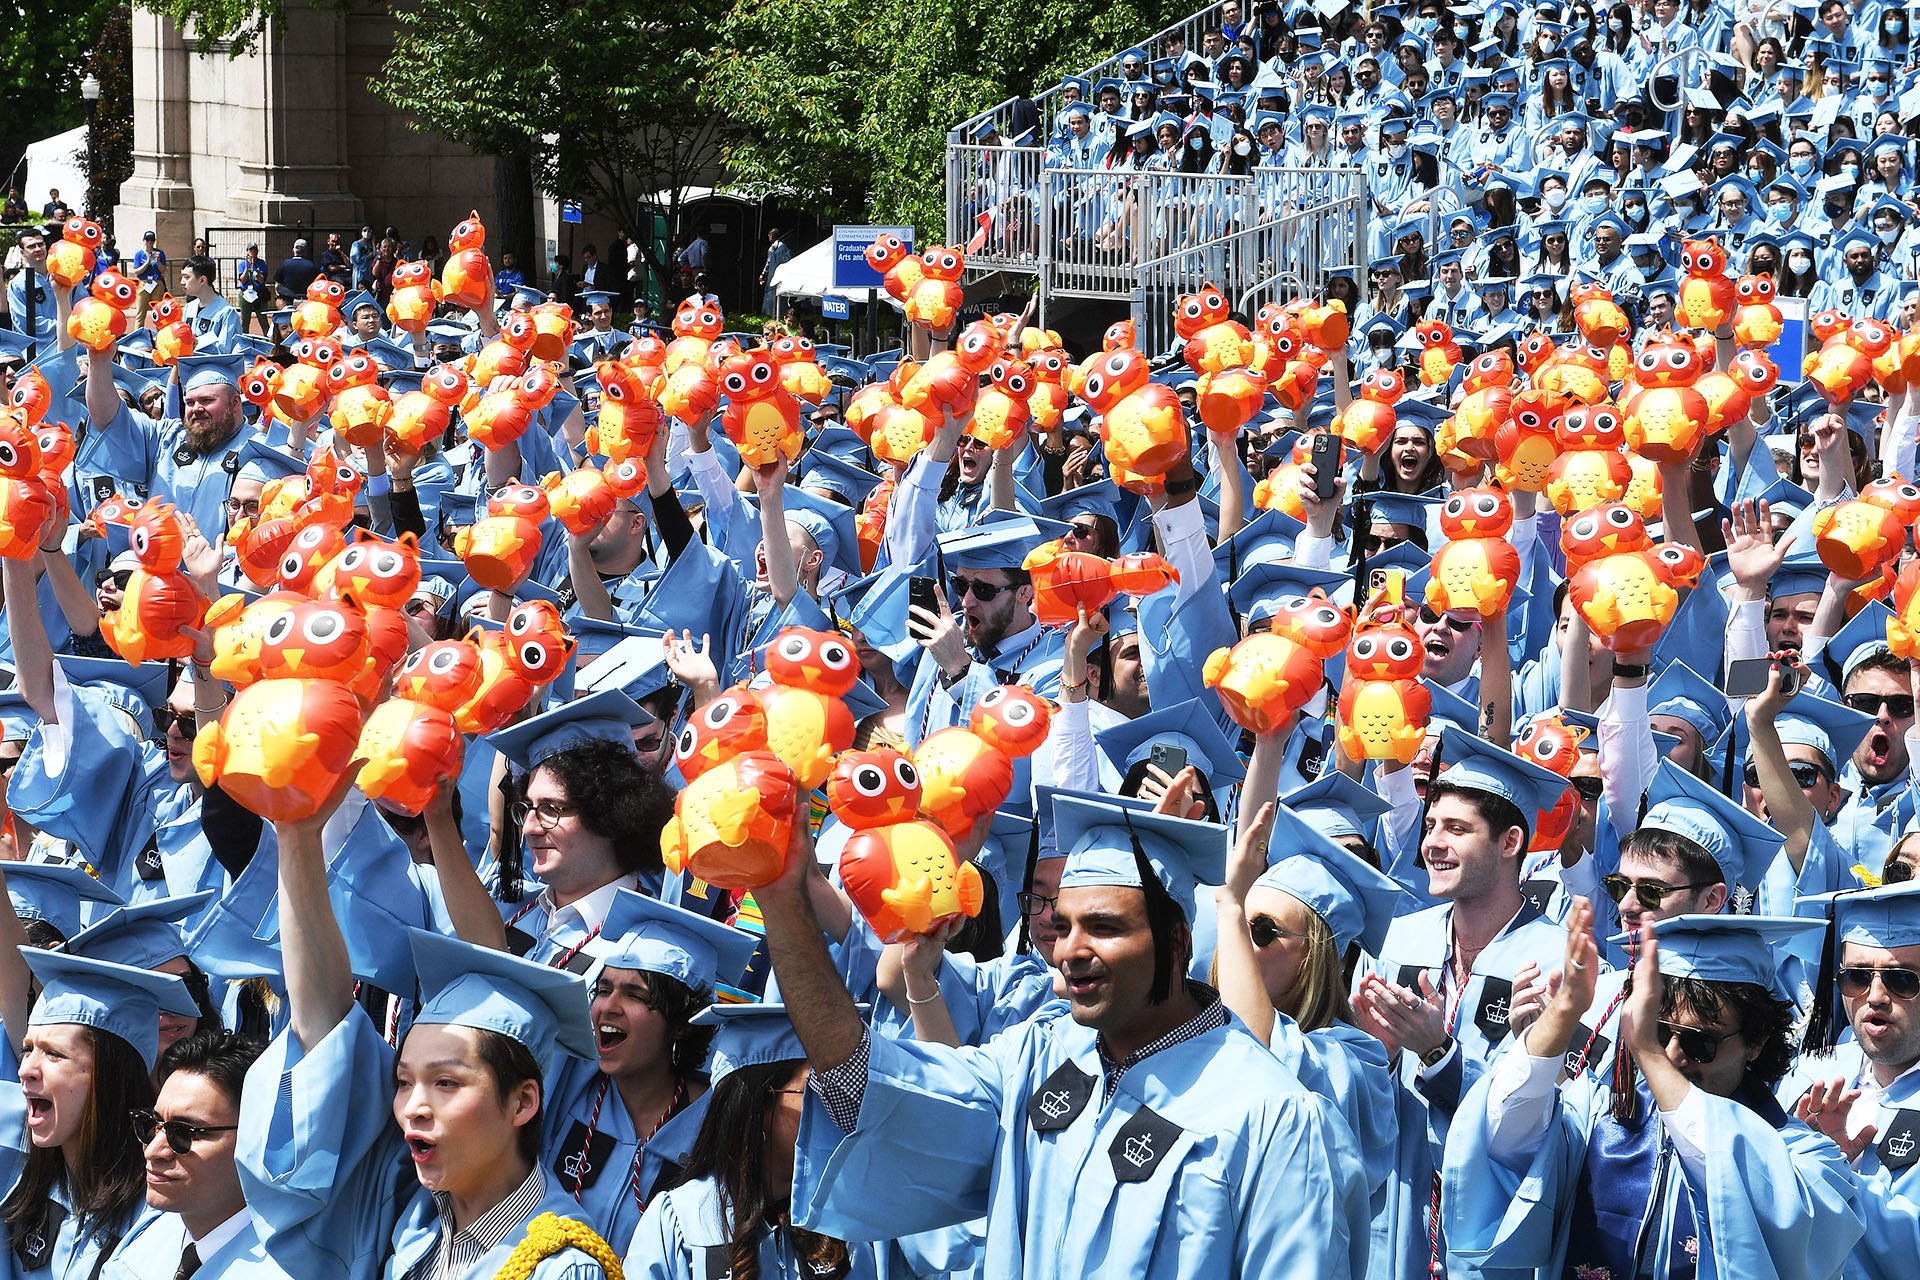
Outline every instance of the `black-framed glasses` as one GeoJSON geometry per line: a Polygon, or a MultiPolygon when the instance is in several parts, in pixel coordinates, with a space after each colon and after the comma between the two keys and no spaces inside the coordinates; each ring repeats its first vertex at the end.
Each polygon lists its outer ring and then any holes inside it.
{"type": "Polygon", "coordinates": [[[1595,776],[1577,776],[1569,779],[1569,783],[1585,803],[1597,803],[1603,795],[1604,783],[1602,778],[1595,776]]]}
{"type": "Polygon", "coordinates": [[[1910,694],[1883,694],[1863,691],[1844,695],[1842,702],[1851,709],[1870,715],[1877,715],[1883,705],[1892,719],[1913,719],[1916,708],[1916,698],[1910,694]]]}
{"type": "Polygon", "coordinates": [[[1069,525],[1070,535],[1081,540],[1092,540],[1097,538],[1099,531],[1097,523],[1091,521],[1083,522],[1075,521],[1069,525]]]}
{"type": "MultiPolygon", "coordinates": [[[[1789,763],[1789,770],[1796,783],[1803,789],[1811,788],[1820,783],[1832,781],[1825,770],[1812,762],[1794,761],[1789,763]]],[[[1748,763],[1744,770],[1744,780],[1747,787],[1758,788],[1762,785],[1756,764],[1748,763]]]]}
{"type": "Polygon", "coordinates": [[[1036,917],[1056,906],[1057,898],[1043,895],[1030,891],[1022,891],[1017,896],[1018,904],[1023,914],[1028,917],[1036,917]]]}
{"type": "Polygon", "coordinates": [[[133,571],[129,569],[121,570],[101,570],[95,576],[96,590],[104,589],[110,582],[120,591],[124,593],[131,579],[133,571]]]}
{"type": "Polygon", "coordinates": [[[1248,926],[1252,942],[1256,948],[1264,949],[1282,938],[1297,940],[1305,940],[1307,935],[1284,928],[1271,918],[1264,915],[1258,915],[1251,918],[1248,926]]]}
{"type": "Polygon", "coordinates": [[[260,513],[260,503],[258,499],[238,499],[230,497],[223,503],[230,515],[238,516],[257,517],[260,513]]]}
{"type": "Polygon", "coordinates": [[[1423,603],[1419,609],[1418,618],[1423,625],[1434,626],[1444,622],[1448,628],[1457,633],[1464,634],[1481,621],[1477,618],[1465,620],[1456,617],[1450,613],[1440,613],[1423,603]]]}
{"type": "Polygon", "coordinates": [[[1884,866],[1882,874],[1882,885],[1905,883],[1914,879],[1914,867],[1905,861],[1890,859],[1884,866]]]}
{"type": "Polygon", "coordinates": [[[578,806],[558,804],[552,801],[544,801],[534,804],[522,800],[509,805],[509,816],[516,826],[524,826],[530,817],[537,818],[539,827],[549,830],[553,828],[564,818],[578,812],[578,806]]]}
{"type": "Polygon", "coordinates": [[[1635,882],[1617,873],[1601,877],[1601,885],[1616,904],[1622,903],[1629,892],[1633,893],[1642,907],[1648,910],[1658,910],[1671,895],[1689,890],[1708,887],[1700,882],[1674,885],[1648,881],[1635,882]]]}
{"type": "Polygon", "coordinates": [[[1704,1065],[1715,1061],[1728,1035],[1673,1023],[1663,1020],[1657,1024],[1657,1041],[1663,1049],[1672,1041],[1677,1040],[1683,1054],[1694,1063],[1704,1065]]]}
{"type": "Polygon", "coordinates": [[[197,715],[194,711],[176,712],[168,709],[164,709],[155,716],[163,737],[169,729],[177,727],[182,735],[191,741],[198,733],[197,715]]]}
{"type": "Polygon", "coordinates": [[[164,1131],[169,1149],[179,1155],[187,1154],[195,1143],[201,1139],[220,1133],[237,1131],[238,1125],[220,1126],[198,1126],[179,1120],[163,1120],[151,1110],[135,1109],[130,1112],[135,1137],[143,1147],[150,1144],[155,1134],[164,1131]]]}
{"type": "Polygon", "coordinates": [[[1877,978],[1891,998],[1904,1002],[1920,997],[1920,972],[1904,967],[1881,968],[1862,966],[1849,966],[1838,970],[1839,985],[1843,994],[1852,998],[1865,996],[1869,991],[1877,978]]]}
{"type": "Polygon", "coordinates": [[[964,599],[970,592],[975,599],[981,603],[989,603],[1009,587],[963,576],[956,574],[950,578],[950,586],[953,597],[957,600],[964,599]]]}

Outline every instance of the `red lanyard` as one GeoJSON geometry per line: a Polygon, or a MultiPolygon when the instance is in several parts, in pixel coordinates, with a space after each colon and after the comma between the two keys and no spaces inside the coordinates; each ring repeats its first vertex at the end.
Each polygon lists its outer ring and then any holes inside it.
{"type": "MultiPolygon", "coordinates": [[[[685,1086],[683,1081],[676,1083],[675,1091],[667,1106],[647,1133],[639,1137],[630,1170],[629,1185],[637,1207],[644,1213],[645,1204],[640,1185],[640,1170],[642,1154],[648,1142],[685,1104],[685,1086]]],[[[577,1160],[572,1193],[577,1203],[580,1199],[592,1141],[597,1131],[598,1117],[610,1084],[610,1077],[603,1074],[597,1089],[584,1140],[577,1160]]]]}

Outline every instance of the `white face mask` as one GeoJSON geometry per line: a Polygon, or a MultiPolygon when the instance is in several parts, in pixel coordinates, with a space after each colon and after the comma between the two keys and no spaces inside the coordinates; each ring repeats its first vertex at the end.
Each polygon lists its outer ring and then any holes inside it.
{"type": "Polygon", "coordinates": [[[1797,273],[1809,271],[1812,264],[1811,257],[1804,253],[1788,254],[1787,261],[1788,268],[1797,273]]]}
{"type": "Polygon", "coordinates": [[[1549,209],[1557,211],[1565,205],[1567,198],[1567,192],[1563,189],[1556,189],[1543,192],[1543,201],[1549,209]]]}

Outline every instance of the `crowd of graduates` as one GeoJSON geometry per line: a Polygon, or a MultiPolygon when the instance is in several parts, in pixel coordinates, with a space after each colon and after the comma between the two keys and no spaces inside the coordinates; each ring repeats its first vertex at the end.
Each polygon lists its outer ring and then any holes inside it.
{"type": "MultiPolygon", "coordinates": [[[[399,263],[389,304],[321,282],[255,336],[189,261],[182,309],[132,331],[110,274],[67,288],[77,257],[56,227],[26,261],[35,332],[0,332],[0,657],[0,843],[0,1277],[419,1280],[719,1276],[1907,1277],[1920,1252],[1920,803],[1912,766],[1920,634],[1920,413],[1907,10],[1886,6],[1326,4],[1214,11],[1204,42],[1129,50],[1120,82],[1068,83],[1030,137],[977,135],[1070,169],[1363,170],[1373,258],[1309,297],[1238,317],[1212,289],[1178,301],[1174,350],[1138,351],[1127,322],[1080,350],[1030,320],[965,307],[958,249],[868,255],[913,275],[901,348],[863,358],[795,336],[732,334],[711,296],[623,332],[604,292],[576,319],[534,288],[496,289],[477,219],[456,230],[443,280],[399,263]]],[[[1002,186],[990,225],[1032,227],[1032,200],[1002,186]]]]}

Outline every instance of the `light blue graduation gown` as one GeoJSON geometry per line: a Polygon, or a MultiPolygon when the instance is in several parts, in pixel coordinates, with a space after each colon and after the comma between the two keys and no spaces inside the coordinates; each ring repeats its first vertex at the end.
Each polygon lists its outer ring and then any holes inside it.
{"type": "MultiPolygon", "coordinates": [[[[188,1240],[183,1220],[177,1213],[162,1213],[150,1209],[143,1213],[104,1268],[99,1280],[172,1280],[188,1240]]],[[[287,1272],[268,1257],[251,1220],[210,1256],[203,1257],[193,1280],[291,1280],[287,1272]]]]}
{"type": "MultiPolygon", "coordinates": [[[[1472,975],[1457,999],[1446,999],[1455,1051],[1435,1070],[1422,1077],[1416,1055],[1402,1053],[1398,1065],[1398,1128],[1394,1178],[1389,1189],[1393,1201],[1377,1223],[1373,1246],[1375,1275],[1414,1277],[1425,1274],[1433,1251],[1428,1230],[1435,1174],[1439,1171],[1454,1111],[1491,1062],[1510,1042],[1508,1028],[1513,976],[1529,959],[1546,971],[1556,967],[1565,950],[1564,932],[1529,902],[1477,958],[1472,975]]],[[[1418,991],[1420,973],[1438,990],[1451,952],[1451,904],[1442,904],[1394,920],[1378,958],[1363,959],[1361,972],[1373,972],[1394,983],[1418,991]]]]}
{"type": "MultiPolygon", "coordinates": [[[[1702,1094],[1707,1107],[1704,1179],[1696,1180],[1663,1133],[1653,1135],[1660,1157],[1647,1185],[1663,1202],[1624,1243],[1644,1239],[1643,1274],[1676,1275],[1668,1260],[1691,1256],[1699,1280],[1822,1280],[1836,1275],[1862,1229],[1851,1205],[1853,1178],[1834,1144],[1778,1110],[1769,1094],[1754,1099],[1769,1110],[1765,1115],[1740,1101],[1702,1094]]],[[[1447,1153],[1443,1207],[1453,1273],[1505,1278],[1526,1276],[1629,1280],[1585,1255],[1575,1212],[1595,1128],[1608,1122],[1611,1090],[1585,1077],[1560,1085],[1558,1114],[1526,1170],[1511,1169],[1493,1157],[1487,1146],[1486,1081],[1462,1105],[1447,1153]]],[[[1640,1086],[1643,1123],[1661,1127],[1650,1093],[1640,1086]]],[[[1634,1225],[1610,1218],[1602,1234],[1617,1240],[1634,1225]]],[[[1620,1177],[1645,1170],[1623,1164],[1620,1177]]],[[[1584,1234],[1591,1240],[1595,1225],[1590,1218],[1584,1234]]],[[[1593,1179],[1597,1188],[1614,1179],[1593,1179]]]]}
{"type": "Polygon", "coordinates": [[[1366,1268],[1367,1192],[1356,1141],[1335,1109],[1309,1093],[1238,1020],[1147,1057],[1120,1077],[1108,1101],[1095,1032],[1068,1017],[1025,1023],[977,1049],[952,1049],[874,1037],[859,1124],[843,1135],[817,1097],[807,1098],[796,1155],[794,1217],[809,1228],[842,1239],[886,1240],[986,1216],[983,1274],[1008,1280],[1024,1277],[1298,1277],[1359,1276],[1366,1268]]]}
{"type": "MultiPolygon", "coordinates": [[[[1037,954],[1012,952],[982,963],[967,955],[948,952],[942,959],[937,977],[941,994],[961,1043],[976,1046],[1046,1011],[1056,1015],[1066,1008],[1053,994],[1051,974],[1037,954]]],[[[912,1020],[878,992],[877,965],[884,946],[865,920],[856,916],[845,939],[832,948],[843,979],[856,1002],[870,1004],[869,1029],[900,1040],[913,1038],[912,1020]]]]}
{"type": "Polygon", "coordinates": [[[194,803],[189,786],[171,781],[164,753],[148,741],[133,719],[98,692],[84,686],[71,686],[71,710],[53,732],[65,734],[66,746],[61,768],[49,773],[46,752],[47,725],[37,725],[30,734],[24,754],[9,779],[8,803],[24,820],[69,844],[96,869],[101,880],[132,905],[169,895],[169,888],[155,839],[158,828],[179,818],[194,803]]]}
{"type": "MultiPolygon", "coordinates": [[[[623,1263],[629,1280],[705,1280],[732,1275],[730,1264],[730,1234],[725,1227],[724,1210],[716,1183],[710,1177],[669,1190],[648,1206],[623,1263]]],[[[764,1280],[811,1280],[812,1270],[795,1257],[785,1233],[763,1229],[757,1248],[758,1275],[764,1280]]],[[[849,1280],[873,1280],[880,1275],[873,1245],[849,1244],[849,1280]]]]}
{"type": "MultiPolygon", "coordinates": [[[[1865,1225],[1865,1233],[1848,1259],[1845,1274],[1852,1280],[1907,1280],[1914,1272],[1916,1256],[1920,1256],[1920,1070],[1910,1069],[1881,1091],[1870,1122],[1876,1127],[1876,1140],[1864,1149],[1853,1165],[1856,1176],[1855,1207],[1865,1225]]],[[[1779,1090],[1780,1101],[1789,1111],[1812,1083],[1843,1079],[1851,1084],[1863,1076],[1864,1056],[1857,1042],[1848,1040],[1830,1055],[1804,1056],[1779,1090]]]]}
{"type": "Polygon", "coordinates": [[[643,1143],[616,1088],[594,1063],[567,1057],[551,1070],[543,1121],[542,1165],[559,1191],[577,1202],[576,1213],[618,1251],[624,1250],[640,1221],[642,1209],[632,1190],[635,1157],[640,1161],[639,1184],[643,1198],[668,1170],[668,1161],[643,1143]]]}
{"type": "MultiPolygon", "coordinates": [[[[54,1238],[33,1253],[44,1261],[33,1267],[25,1266],[7,1234],[0,1231],[0,1280],[89,1280],[102,1257],[130,1228],[134,1215],[119,1223],[84,1222],[71,1212],[64,1189],[56,1188],[53,1197],[62,1210],[54,1238]]],[[[26,1103],[16,1077],[0,1084],[0,1199],[11,1194],[24,1171],[30,1145],[26,1124],[26,1103]]]]}
{"type": "MultiPolygon", "coordinates": [[[[432,1253],[441,1229],[432,1195],[418,1183],[390,1107],[395,1053],[357,1004],[343,1021],[305,1055],[289,1032],[276,1039],[249,1072],[243,1095],[237,1155],[243,1188],[269,1255],[292,1276],[352,1280],[401,1280],[432,1253]]],[[[532,1274],[540,1280],[600,1280],[604,1272],[585,1254],[568,1250],[542,1261],[532,1274]]],[[[524,1234],[516,1230],[474,1265],[463,1280],[491,1280],[524,1234]]],[[[580,1218],[579,1206],[549,1177],[545,1193],[533,1212],[580,1218]]]]}

